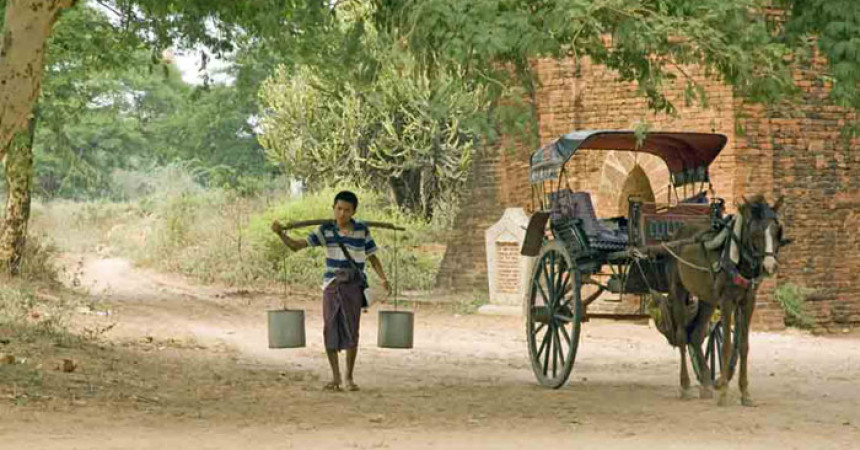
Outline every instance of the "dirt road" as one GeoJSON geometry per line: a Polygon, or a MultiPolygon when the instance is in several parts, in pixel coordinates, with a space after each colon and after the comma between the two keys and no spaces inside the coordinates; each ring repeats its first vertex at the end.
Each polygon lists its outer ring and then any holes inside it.
{"type": "Polygon", "coordinates": [[[280,304],[279,296],[238,293],[212,287],[196,286],[180,278],[134,269],[124,259],[86,259],[82,281],[103,301],[97,309],[111,312],[81,314],[79,326],[91,330],[115,322],[100,346],[91,350],[55,349],[50,358],[75,357],[82,369],[68,374],[50,370],[47,360],[31,368],[50,394],[28,402],[3,400],[0,407],[0,449],[125,449],[452,448],[569,448],[576,446],[610,449],[755,449],[860,448],[860,340],[857,336],[817,337],[794,331],[752,334],[751,389],[758,407],[740,407],[736,383],[732,387],[732,406],[721,408],[709,400],[680,401],[677,397],[677,355],[655,329],[642,325],[595,321],[586,323],[571,383],[557,392],[536,386],[528,360],[520,318],[457,314],[451,306],[417,306],[415,349],[389,350],[376,348],[377,306],[363,317],[361,347],[356,376],[361,392],[327,393],[320,390],[328,371],[323,357],[318,292],[291,291],[290,306],[307,309],[308,347],[296,350],[266,349],[265,311],[280,304]]]}

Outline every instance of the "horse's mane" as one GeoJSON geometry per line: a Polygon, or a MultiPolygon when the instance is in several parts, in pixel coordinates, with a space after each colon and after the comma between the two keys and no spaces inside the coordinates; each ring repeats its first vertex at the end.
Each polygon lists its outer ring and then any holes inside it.
{"type": "Polygon", "coordinates": [[[756,194],[749,197],[744,197],[744,203],[741,209],[742,211],[745,207],[750,213],[753,218],[759,219],[763,218],[763,214],[767,211],[774,209],[767,201],[763,194],[756,194]]]}
{"type": "Polygon", "coordinates": [[[743,197],[745,198],[745,202],[749,205],[758,204],[767,204],[767,202],[764,195],[762,194],[755,194],[749,197],[743,197]]]}

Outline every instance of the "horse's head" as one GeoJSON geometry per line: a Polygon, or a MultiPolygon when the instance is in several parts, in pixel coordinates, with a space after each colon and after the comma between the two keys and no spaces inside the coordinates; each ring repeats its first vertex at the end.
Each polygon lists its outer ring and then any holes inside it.
{"type": "Polygon", "coordinates": [[[752,269],[758,272],[758,267],[764,270],[765,275],[771,276],[776,274],[778,266],[778,255],[780,248],[789,244],[791,240],[783,239],[783,228],[779,220],[779,210],[783,202],[783,197],[779,198],[772,206],[767,203],[763,196],[758,195],[751,198],[744,198],[744,202],[739,209],[740,213],[743,217],[743,229],[741,235],[741,245],[752,261],[747,261],[753,265],[752,269]]]}

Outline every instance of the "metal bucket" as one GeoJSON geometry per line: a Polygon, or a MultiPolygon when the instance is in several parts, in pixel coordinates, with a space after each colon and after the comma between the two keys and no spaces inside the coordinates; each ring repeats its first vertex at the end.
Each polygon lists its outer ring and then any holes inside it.
{"type": "Polygon", "coordinates": [[[294,348],[305,347],[306,343],[305,336],[305,317],[304,310],[268,310],[268,334],[269,348],[294,348]]]}
{"type": "Polygon", "coordinates": [[[378,347],[387,348],[408,349],[413,347],[414,315],[412,312],[404,311],[379,311],[378,343],[378,347]]]}

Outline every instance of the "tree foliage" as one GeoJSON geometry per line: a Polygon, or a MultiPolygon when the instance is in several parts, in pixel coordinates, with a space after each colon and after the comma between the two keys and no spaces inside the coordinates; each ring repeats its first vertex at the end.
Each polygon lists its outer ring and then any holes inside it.
{"type": "Polygon", "coordinates": [[[262,122],[261,141],[270,160],[279,163],[290,175],[316,186],[342,181],[379,187],[388,185],[401,207],[430,216],[437,199],[455,191],[463,185],[478,139],[485,134],[488,97],[484,89],[467,87],[457,74],[441,70],[431,71],[415,62],[411,55],[395,50],[389,52],[376,72],[375,80],[368,84],[333,81],[311,67],[303,66],[293,72],[283,68],[262,87],[261,94],[267,113],[262,122]]]}
{"type": "Polygon", "coordinates": [[[104,12],[85,6],[77,6],[62,16],[49,43],[46,74],[37,111],[38,124],[35,145],[37,192],[50,197],[58,196],[75,197],[111,195],[111,178],[116,170],[137,170],[178,160],[193,161],[206,168],[206,183],[235,185],[241,176],[265,174],[266,164],[254,130],[247,120],[256,110],[256,101],[235,87],[220,85],[193,87],[183,82],[177,69],[167,61],[152,62],[150,53],[143,42],[115,27],[104,12]]]}
{"type": "MultiPolygon", "coordinates": [[[[785,35],[792,48],[802,50],[814,45],[827,60],[827,71],[824,75],[825,80],[832,83],[830,98],[835,104],[860,111],[860,6],[855,0],[781,0],[779,4],[788,9],[787,21],[784,28],[785,35]]],[[[845,130],[851,135],[860,135],[860,122],[856,122],[845,130]]]]}
{"type": "Polygon", "coordinates": [[[435,64],[461,66],[475,82],[509,87],[515,83],[532,95],[537,87],[530,63],[536,57],[560,57],[587,58],[617,71],[623,81],[635,81],[654,111],[673,113],[676,109],[664,94],[668,82],[683,76],[693,96],[704,102],[704,91],[682,70],[685,64],[700,64],[706,72],[733,86],[738,93],[753,100],[770,101],[791,89],[791,77],[784,57],[788,49],[773,38],[764,10],[766,2],[759,0],[705,0],[693,2],[685,0],[414,0],[400,1],[380,0],[379,28],[402,35],[413,51],[435,64]]]}
{"type": "MultiPolygon", "coordinates": [[[[336,10],[339,26],[330,28],[328,43],[349,42],[340,53],[329,51],[349,64],[338,64],[335,60],[309,61],[306,69],[280,71],[278,77],[263,90],[263,99],[268,105],[264,143],[271,158],[309,182],[323,176],[361,178],[377,181],[385,172],[402,178],[418,167],[437,167],[435,155],[450,153],[463,169],[469,163],[457,146],[439,147],[439,132],[458,117],[460,123],[481,124],[476,128],[466,127],[466,135],[478,136],[491,145],[500,132],[536,145],[537,132],[534,113],[538,81],[532,69],[533,59],[571,57],[579,62],[586,58],[616,70],[623,80],[636,82],[652,110],[673,114],[676,108],[665,96],[670,83],[682,76],[687,84],[688,99],[706,102],[705,91],[683,68],[698,63],[707,74],[731,84],[739,94],[755,101],[771,101],[791,90],[792,80],[785,45],[775,39],[762,0],[707,0],[696,2],[677,0],[422,0],[349,2],[336,10]],[[455,115],[436,114],[434,110],[459,111],[450,104],[458,102],[457,95],[477,99],[480,106],[455,115]]],[[[434,169],[434,173],[461,180],[460,171],[434,169]]]]}
{"type": "MultiPolygon", "coordinates": [[[[272,121],[290,107],[273,96],[267,127],[279,136],[266,138],[270,159],[311,180],[320,176],[315,170],[328,165],[336,178],[352,177],[373,184],[425,171],[430,184],[447,179],[455,186],[469,162],[474,135],[491,141],[501,132],[535,136],[534,116],[528,109],[538,87],[530,62],[539,57],[587,58],[616,70],[623,79],[636,82],[654,110],[672,113],[674,108],[663,93],[668,81],[685,77],[689,97],[705,101],[704,92],[684,72],[685,64],[698,64],[749,99],[770,102],[792,88],[787,52],[815,43],[831,64],[825,78],[833,82],[832,97],[837,104],[860,109],[860,11],[853,0],[779,0],[790,11],[785,28],[774,28],[766,13],[769,0],[359,0],[336,2],[273,0],[227,2],[215,0],[95,0],[79,3],[60,19],[51,39],[42,94],[37,111],[36,166],[39,186],[52,195],[102,194],[111,171],[182,159],[217,168],[215,177],[234,183],[241,174],[262,174],[266,168],[249,119],[263,114],[256,93],[262,82],[280,65],[284,66],[265,91],[286,97],[291,85],[316,80],[305,95],[315,97],[320,109],[299,119],[315,125],[290,131],[272,121]],[[206,74],[203,89],[185,86],[159,56],[168,46],[199,50],[201,67],[206,70],[211,54],[234,61],[235,86],[211,86],[206,74]],[[316,164],[339,148],[338,164],[316,164]],[[297,150],[300,139],[309,155],[297,150]],[[311,130],[316,143],[305,141],[311,130]],[[346,175],[347,169],[366,173],[346,175]]],[[[0,0],[0,20],[8,2],[0,0]]]]}

